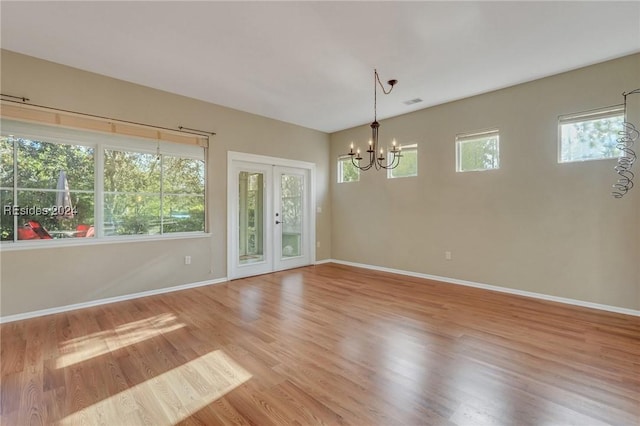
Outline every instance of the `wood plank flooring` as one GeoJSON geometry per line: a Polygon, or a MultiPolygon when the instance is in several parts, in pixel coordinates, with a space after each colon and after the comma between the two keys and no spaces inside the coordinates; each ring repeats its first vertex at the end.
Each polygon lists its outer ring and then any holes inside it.
{"type": "Polygon", "coordinates": [[[640,318],[333,264],[325,264],[12,323],[1,325],[0,425],[206,425],[229,424],[252,425],[580,425],[640,425],[640,318]]]}

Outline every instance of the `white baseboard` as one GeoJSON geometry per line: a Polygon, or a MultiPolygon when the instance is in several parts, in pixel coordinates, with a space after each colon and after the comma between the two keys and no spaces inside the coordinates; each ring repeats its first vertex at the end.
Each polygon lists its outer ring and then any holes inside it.
{"type": "Polygon", "coordinates": [[[228,281],[227,277],[212,280],[197,282],[165,288],[112,297],[86,302],[35,311],[0,317],[0,324],[33,318],[53,314],[91,307],[128,300],[155,295],[193,288],[210,285],[220,284],[228,281]]]}
{"type": "MultiPolygon", "coordinates": [[[[373,270],[426,279],[447,283],[478,288],[556,302],[634,316],[640,316],[640,311],[631,309],[561,297],[497,286],[452,278],[383,267],[334,259],[324,259],[315,262],[315,265],[333,263],[373,270]]],[[[193,283],[113,297],[75,304],[12,315],[0,317],[0,324],[6,323],[75,310],[144,297],[204,286],[220,284],[228,281],[227,277],[217,279],[193,283]]]]}
{"type": "Polygon", "coordinates": [[[334,259],[321,262],[325,263],[333,263],[379,271],[432,280],[448,283],[467,286],[528,297],[571,305],[601,310],[611,312],[635,316],[640,316],[640,310],[636,310],[614,306],[561,297],[526,291],[486,284],[451,278],[395,269],[334,259]]]}

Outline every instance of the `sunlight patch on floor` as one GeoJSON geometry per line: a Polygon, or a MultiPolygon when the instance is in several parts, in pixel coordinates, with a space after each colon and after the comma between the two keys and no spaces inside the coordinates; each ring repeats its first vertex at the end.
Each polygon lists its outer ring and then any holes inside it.
{"type": "Polygon", "coordinates": [[[56,361],[56,368],[64,368],[119,349],[144,340],[185,327],[185,324],[177,322],[176,316],[172,314],[163,314],[132,322],[119,326],[112,330],[103,331],[65,341],[59,349],[60,355],[56,361]]]}
{"type": "Polygon", "coordinates": [[[221,350],[216,350],[119,393],[65,417],[55,424],[62,425],[89,424],[129,425],[150,424],[158,426],[175,424],[189,417],[250,379],[252,375],[238,364],[221,350]],[[135,402],[134,407],[127,407],[119,402],[126,398],[135,402]]]}

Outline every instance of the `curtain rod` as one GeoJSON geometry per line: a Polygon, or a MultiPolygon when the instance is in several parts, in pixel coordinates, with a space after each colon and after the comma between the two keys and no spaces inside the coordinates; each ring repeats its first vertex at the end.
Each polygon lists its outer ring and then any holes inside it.
{"type": "Polygon", "coordinates": [[[21,102],[27,103],[25,102],[30,101],[30,99],[25,97],[14,96],[10,95],[2,94],[0,96],[5,97],[13,98],[14,99],[19,99],[23,101],[21,102]]]}
{"type": "Polygon", "coordinates": [[[4,94],[0,94],[0,97],[7,98],[13,98],[11,99],[1,99],[7,102],[27,105],[50,110],[75,114],[107,120],[137,125],[171,131],[177,131],[190,134],[207,137],[216,135],[215,132],[206,131],[178,126],[178,130],[170,128],[142,123],[132,121],[117,119],[109,117],[68,110],[31,103],[29,98],[15,96],[4,94]]]}
{"type": "Polygon", "coordinates": [[[205,134],[216,135],[216,133],[214,132],[205,131],[191,128],[184,127],[182,126],[178,126],[178,129],[181,131],[188,132],[186,133],[193,132],[197,132],[205,134]]]}

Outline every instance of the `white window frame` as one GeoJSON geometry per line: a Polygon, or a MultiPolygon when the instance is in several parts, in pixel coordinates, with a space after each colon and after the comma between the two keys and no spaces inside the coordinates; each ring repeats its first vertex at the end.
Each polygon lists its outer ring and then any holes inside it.
{"type": "Polygon", "coordinates": [[[204,148],[197,146],[111,134],[65,128],[42,124],[14,120],[7,118],[1,118],[2,134],[12,134],[18,137],[52,143],[90,147],[94,149],[94,220],[96,232],[95,238],[76,238],[47,240],[11,241],[0,241],[0,250],[5,251],[50,248],[64,246],[87,245],[94,245],[123,242],[178,239],[208,237],[207,226],[207,162],[204,148]],[[205,230],[147,235],[134,235],[104,236],[104,190],[103,186],[104,170],[104,149],[113,149],[122,151],[168,155],[204,161],[205,172],[204,179],[205,230]]]}
{"type": "MultiPolygon", "coordinates": [[[[408,144],[399,145],[401,155],[408,151],[415,151],[416,157],[416,167],[414,173],[412,174],[401,176],[394,176],[393,173],[396,168],[392,169],[387,169],[387,179],[396,179],[409,178],[418,176],[418,143],[410,143],[408,144]]],[[[389,151],[387,156],[392,155],[389,151]]],[[[402,157],[400,157],[400,164],[402,161],[402,157]]]]}
{"type": "Polygon", "coordinates": [[[355,167],[357,174],[357,179],[350,181],[344,180],[344,163],[347,162],[352,163],[352,156],[347,154],[345,155],[339,155],[337,162],[337,183],[350,183],[359,182],[360,178],[360,169],[355,167]]]}
{"type": "Polygon", "coordinates": [[[473,172],[482,172],[500,169],[500,137],[498,128],[489,129],[480,131],[457,134],[455,138],[456,160],[456,172],[460,173],[473,172]],[[493,138],[494,136],[496,139],[496,161],[495,167],[488,167],[473,169],[462,169],[462,152],[464,144],[471,143],[493,138]]]}
{"type": "Polygon", "coordinates": [[[582,112],[567,114],[558,116],[558,131],[557,135],[558,163],[562,164],[579,162],[603,160],[610,160],[620,157],[618,155],[607,157],[592,157],[588,158],[563,160],[562,155],[562,127],[567,124],[588,122],[597,120],[622,116],[623,120],[625,119],[624,114],[625,110],[623,105],[616,105],[582,112]]]}

